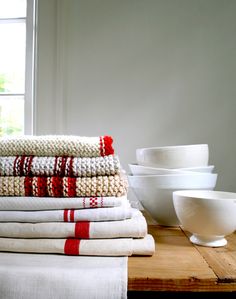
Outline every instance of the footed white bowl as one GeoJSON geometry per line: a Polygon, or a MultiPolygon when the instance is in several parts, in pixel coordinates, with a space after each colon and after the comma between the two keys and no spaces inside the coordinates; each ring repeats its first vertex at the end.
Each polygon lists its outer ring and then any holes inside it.
{"type": "Polygon", "coordinates": [[[185,229],[192,233],[190,240],[192,243],[203,246],[214,247],[218,247],[226,245],[227,243],[225,236],[233,232],[236,228],[236,193],[204,190],[184,190],[180,191],[173,192],[173,198],[174,206],[178,219],[185,229]]]}
{"type": "Polygon", "coordinates": [[[188,145],[170,146],[160,147],[144,148],[136,149],[136,158],[139,165],[154,167],[165,168],[178,168],[193,167],[206,166],[208,165],[209,153],[208,144],[196,144],[194,145],[188,145]]]}
{"type": "Polygon", "coordinates": [[[187,189],[208,189],[212,190],[216,186],[217,174],[200,173],[196,174],[185,174],[163,175],[156,175],[134,176],[130,175],[128,176],[129,184],[137,198],[145,209],[147,210],[154,220],[156,220],[158,224],[168,226],[175,226],[180,224],[175,211],[172,197],[173,191],[187,189]]]}

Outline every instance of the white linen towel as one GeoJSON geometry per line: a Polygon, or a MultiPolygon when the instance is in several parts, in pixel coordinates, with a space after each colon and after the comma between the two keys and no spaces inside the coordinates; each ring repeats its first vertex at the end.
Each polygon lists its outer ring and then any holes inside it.
{"type": "Polygon", "coordinates": [[[136,239],[128,238],[106,239],[87,239],[89,240],[81,239],[24,239],[4,238],[0,238],[0,251],[14,252],[37,253],[54,253],[70,255],[77,255],[100,256],[120,256],[143,255],[152,255],[155,251],[155,244],[154,240],[152,236],[148,234],[144,238],[136,239]]]}
{"type": "Polygon", "coordinates": [[[66,222],[89,221],[114,221],[128,219],[137,213],[137,209],[131,208],[128,205],[129,203],[127,202],[127,206],[116,207],[106,208],[82,209],[75,210],[73,209],[60,210],[38,211],[0,211],[0,222],[28,222],[32,223],[49,222],[66,222]]]}
{"type": "Polygon", "coordinates": [[[73,299],[127,299],[127,257],[86,257],[37,254],[1,253],[0,254],[0,297],[6,299],[66,299],[64,298],[73,299]]]}
{"type": "Polygon", "coordinates": [[[0,210],[44,210],[73,209],[96,208],[110,207],[121,206],[123,201],[128,199],[126,195],[125,196],[117,197],[112,196],[110,197],[60,197],[56,198],[52,197],[35,197],[1,196],[0,199],[0,210]]]}
{"type": "Polygon", "coordinates": [[[18,223],[14,222],[6,223],[0,223],[0,237],[19,238],[66,238],[89,239],[121,238],[140,238],[144,237],[147,233],[147,225],[146,220],[140,211],[137,210],[137,214],[133,218],[117,221],[109,221],[93,222],[85,221],[73,223],[56,222],[40,223],[18,223]]]}

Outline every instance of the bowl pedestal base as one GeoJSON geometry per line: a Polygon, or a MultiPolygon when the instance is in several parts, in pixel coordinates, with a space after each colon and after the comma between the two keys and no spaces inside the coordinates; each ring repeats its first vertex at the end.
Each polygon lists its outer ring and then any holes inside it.
{"type": "Polygon", "coordinates": [[[221,247],[226,245],[227,244],[227,240],[222,236],[209,237],[198,235],[193,235],[190,237],[190,241],[194,244],[202,246],[213,247],[221,247]]]}

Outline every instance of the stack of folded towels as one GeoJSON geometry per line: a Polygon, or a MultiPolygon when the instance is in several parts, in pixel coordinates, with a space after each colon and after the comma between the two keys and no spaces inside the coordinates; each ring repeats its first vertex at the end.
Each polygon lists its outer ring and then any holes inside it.
{"type": "Polygon", "coordinates": [[[114,155],[113,142],[111,136],[91,137],[69,136],[22,136],[0,138],[0,251],[17,252],[56,253],[70,255],[126,256],[135,255],[152,255],[155,249],[153,237],[147,233],[147,223],[140,211],[131,207],[127,199],[127,181],[126,176],[121,167],[118,156],[114,155]]]}

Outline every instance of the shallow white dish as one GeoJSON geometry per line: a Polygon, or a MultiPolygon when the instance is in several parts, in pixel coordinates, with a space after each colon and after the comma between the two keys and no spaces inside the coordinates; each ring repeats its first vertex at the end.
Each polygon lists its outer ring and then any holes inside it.
{"type": "Polygon", "coordinates": [[[160,225],[171,226],[175,226],[180,224],[178,219],[174,208],[172,195],[173,191],[187,189],[207,189],[211,190],[215,187],[217,178],[217,174],[197,173],[199,174],[185,174],[163,175],[152,175],[136,176],[130,175],[128,176],[129,184],[137,198],[145,209],[147,210],[154,220],[156,220],[160,225]]]}
{"type": "Polygon", "coordinates": [[[128,164],[130,170],[133,175],[157,175],[176,174],[182,174],[192,172],[190,173],[198,172],[196,173],[203,172],[210,173],[213,171],[214,167],[213,165],[200,167],[185,168],[171,169],[163,168],[151,167],[139,165],[136,163],[131,163],[133,164],[128,164]]]}
{"type": "Polygon", "coordinates": [[[178,218],[185,229],[192,233],[190,240],[192,243],[203,246],[214,247],[218,247],[226,245],[227,243],[225,236],[233,232],[236,228],[236,193],[215,191],[197,190],[183,190],[181,191],[177,191],[173,193],[173,197],[174,207],[178,218]]]}
{"type": "Polygon", "coordinates": [[[209,150],[207,144],[196,144],[192,145],[188,145],[170,146],[160,147],[142,148],[136,149],[136,158],[139,165],[154,167],[165,168],[181,168],[192,167],[207,166],[209,158],[209,150]]]}

